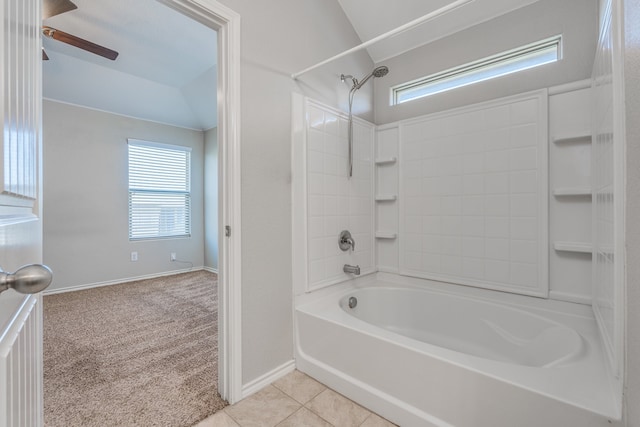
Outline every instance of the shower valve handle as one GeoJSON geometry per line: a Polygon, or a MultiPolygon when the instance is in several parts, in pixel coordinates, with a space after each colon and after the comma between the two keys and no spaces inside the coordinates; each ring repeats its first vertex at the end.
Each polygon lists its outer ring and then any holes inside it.
{"type": "Polygon", "coordinates": [[[348,230],[344,230],[340,233],[339,240],[339,246],[342,251],[347,251],[350,249],[355,250],[355,241],[348,230]]]}

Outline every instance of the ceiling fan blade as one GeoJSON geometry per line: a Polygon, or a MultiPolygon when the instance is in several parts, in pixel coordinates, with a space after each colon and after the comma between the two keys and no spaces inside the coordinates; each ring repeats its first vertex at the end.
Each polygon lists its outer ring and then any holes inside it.
{"type": "Polygon", "coordinates": [[[78,37],[51,27],[43,27],[43,34],[48,37],[68,44],[79,48],[114,61],[120,53],[99,45],[78,37]]]}
{"type": "Polygon", "coordinates": [[[44,49],[43,47],[42,52],[42,60],[49,60],[49,58],[44,49]]]}
{"type": "Polygon", "coordinates": [[[46,19],[59,14],[67,12],[73,10],[78,8],[72,1],[68,0],[43,0],[42,18],[46,19]]]}

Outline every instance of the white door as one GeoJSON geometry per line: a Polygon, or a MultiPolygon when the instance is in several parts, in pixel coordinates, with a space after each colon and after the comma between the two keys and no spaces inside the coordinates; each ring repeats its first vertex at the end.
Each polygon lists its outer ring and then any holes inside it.
{"type": "MultiPolygon", "coordinates": [[[[2,127],[0,150],[0,267],[6,272],[14,272],[22,266],[42,262],[41,179],[41,41],[40,37],[41,4],[40,0],[1,0],[0,5],[0,25],[2,29],[0,38],[0,120],[2,127]]],[[[42,426],[42,333],[41,296],[20,293],[12,288],[30,284],[24,281],[14,281],[15,277],[0,273],[0,289],[10,286],[0,294],[0,427],[42,426]]]]}

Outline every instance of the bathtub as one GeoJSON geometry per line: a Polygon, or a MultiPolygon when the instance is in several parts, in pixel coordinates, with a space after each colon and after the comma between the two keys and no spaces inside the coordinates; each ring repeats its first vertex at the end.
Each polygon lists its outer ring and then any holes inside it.
{"type": "Polygon", "coordinates": [[[401,426],[515,427],[570,427],[611,426],[619,416],[593,316],[589,307],[420,280],[380,273],[309,295],[297,296],[295,309],[296,349],[296,364],[299,369],[401,426]]]}

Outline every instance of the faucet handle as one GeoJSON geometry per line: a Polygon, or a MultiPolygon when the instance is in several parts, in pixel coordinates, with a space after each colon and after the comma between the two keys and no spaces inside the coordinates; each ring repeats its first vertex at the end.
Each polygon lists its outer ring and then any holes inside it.
{"type": "Polygon", "coordinates": [[[344,230],[340,233],[338,245],[342,251],[347,251],[351,248],[353,250],[355,250],[355,241],[348,230],[344,230]]]}

